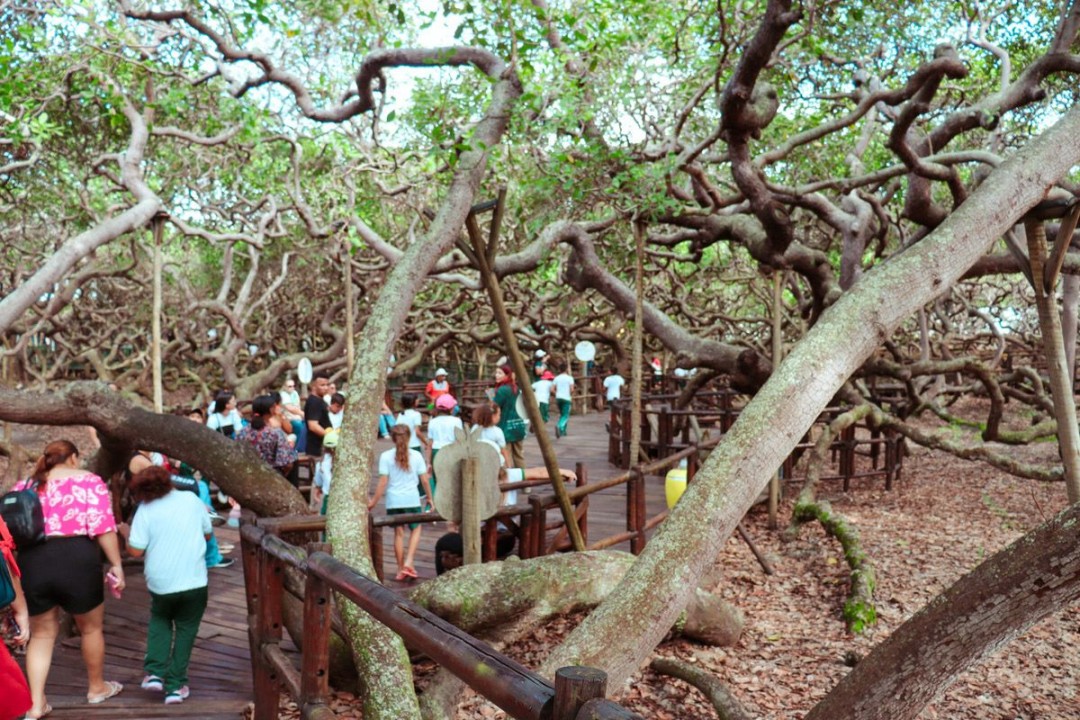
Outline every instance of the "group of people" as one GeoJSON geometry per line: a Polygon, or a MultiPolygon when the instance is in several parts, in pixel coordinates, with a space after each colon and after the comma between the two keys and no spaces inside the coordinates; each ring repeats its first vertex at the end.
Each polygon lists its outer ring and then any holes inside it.
{"type": "MultiPolygon", "coordinates": [[[[116,520],[109,488],[101,478],[81,467],[78,449],[66,439],[48,443],[30,478],[15,488],[38,496],[46,525],[46,540],[13,553],[0,536],[0,548],[19,589],[13,607],[16,627],[10,639],[26,646],[26,678],[4,650],[0,656],[0,720],[9,717],[43,718],[52,712],[44,692],[59,627],[59,609],[71,614],[79,630],[88,682],[87,703],[102,703],[124,690],[121,683],[105,678],[103,621],[105,580],[118,596],[126,585],[120,550],[123,525],[116,520]]],[[[209,486],[191,467],[141,451],[130,459],[125,477],[135,509],[125,538],[131,556],[145,556],[144,572],[152,600],[141,688],[164,693],[164,703],[182,703],[189,695],[187,667],[208,598],[208,568],[227,566],[212,530],[213,511],[209,486]]],[[[295,467],[300,451],[316,458],[316,491],[325,499],[330,490],[334,454],[345,402],[325,374],[316,374],[303,406],[291,378],[281,390],[254,398],[247,420],[238,412],[235,395],[221,391],[208,408],[184,411],[188,418],[249,446],[268,464],[295,483],[295,467]]],[[[377,484],[367,507],[385,503],[388,514],[420,514],[433,506],[438,480],[431,469],[439,451],[452,444],[464,426],[444,368],[440,367],[422,395],[404,394],[398,416],[384,404],[378,432],[394,444],[379,456],[377,484]],[[425,428],[423,409],[432,415],[425,428]]],[[[510,365],[500,364],[489,401],[472,408],[473,429],[499,452],[502,481],[517,482],[548,477],[545,468],[525,468],[523,444],[529,430],[517,407],[520,388],[510,365]]],[[[559,409],[556,437],[567,435],[574,380],[564,366],[547,367],[547,355],[541,351],[536,355],[534,388],[545,423],[552,395],[559,409]]],[[[398,581],[417,578],[414,562],[421,535],[420,523],[410,523],[407,545],[404,525],[394,528],[398,581]]],[[[452,566],[444,556],[460,546],[460,536],[453,532],[441,538],[440,570],[452,566]]],[[[604,382],[609,400],[618,398],[621,378],[615,372],[604,382]]],[[[516,494],[506,493],[504,503],[514,504],[516,494]]],[[[569,481],[574,473],[561,471],[569,481]]]]}
{"type": "MultiPolygon", "coordinates": [[[[0,664],[0,718],[44,718],[52,711],[45,693],[55,643],[60,629],[60,608],[73,617],[81,638],[81,650],[88,681],[87,704],[101,704],[123,691],[122,683],[105,678],[104,595],[106,582],[118,597],[127,585],[121,558],[121,526],[117,521],[109,488],[102,478],[82,468],[79,450],[68,440],[57,440],[47,444],[30,477],[14,488],[37,497],[44,522],[45,540],[21,545],[16,554],[0,540],[3,558],[16,581],[13,642],[26,646],[25,683],[18,667],[4,649],[0,664]]],[[[183,702],[189,695],[187,671],[193,645],[207,602],[208,575],[205,560],[206,539],[211,535],[211,519],[198,495],[175,488],[172,473],[160,466],[149,464],[132,476],[128,488],[138,504],[126,538],[129,554],[145,557],[144,572],[151,598],[142,688],[163,693],[166,705],[183,702]]],[[[9,538],[5,525],[0,537],[9,538]]]]}
{"type": "MultiPolygon", "coordinates": [[[[403,393],[401,414],[380,420],[380,436],[386,427],[394,447],[379,456],[377,484],[367,507],[372,511],[384,498],[387,515],[418,514],[432,509],[439,481],[433,470],[439,451],[456,441],[456,432],[464,430],[457,400],[452,394],[445,369],[439,368],[423,394],[403,393]],[[432,413],[425,429],[423,410],[432,413]]],[[[472,408],[472,430],[497,450],[501,465],[500,482],[513,482],[548,478],[546,467],[526,468],[523,445],[528,432],[527,423],[518,413],[517,405],[520,389],[511,366],[503,363],[494,372],[495,386],[489,401],[472,408]]],[[[541,410],[546,421],[550,395],[554,392],[560,413],[556,436],[566,435],[574,380],[564,368],[555,376],[538,362],[536,388],[541,410]]],[[[410,522],[407,544],[404,525],[395,526],[394,548],[398,571],[394,579],[401,581],[417,578],[414,562],[422,533],[422,523],[410,522]]],[[[439,540],[436,556],[437,569],[452,567],[443,557],[460,546],[460,535],[453,531],[439,540]]],[[[503,494],[503,504],[511,505],[516,502],[516,491],[503,494]]],[[[561,474],[569,480],[577,479],[573,471],[561,470],[561,474]]]]}

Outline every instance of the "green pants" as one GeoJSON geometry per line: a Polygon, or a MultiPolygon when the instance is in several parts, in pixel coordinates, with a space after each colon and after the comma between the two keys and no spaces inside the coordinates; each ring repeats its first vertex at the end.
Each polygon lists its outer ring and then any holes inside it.
{"type": "Polygon", "coordinates": [[[188,683],[187,670],[197,632],[208,601],[208,586],[167,594],[150,593],[152,601],[150,613],[144,668],[146,674],[163,678],[165,693],[177,691],[188,683]]]}
{"type": "Polygon", "coordinates": [[[570,400],[557,399],[557,404],[559,409],[560,415],[558,422],[558,429],[561,435],[566,435],[568,423],[570,417],[572,404],[570,400]]]}
{"type": "Polygon", "coordinates": [[[549,403],[544,403],[542,402],[538,404],[542,420],[546,424],[549,420],[549,403]]]}

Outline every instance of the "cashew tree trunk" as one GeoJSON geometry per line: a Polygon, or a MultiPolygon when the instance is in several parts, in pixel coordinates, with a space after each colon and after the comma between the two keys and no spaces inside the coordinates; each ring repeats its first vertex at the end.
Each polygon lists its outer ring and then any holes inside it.
{"type": "Polygon", "coordinates": [[[1043,198],[1050,187],[1080,160],[1080,106],[1074,106],[1053,126],[1005,162],[934,231],[914,247],[867,273],[823,315],[752,400],[697,474],[696,479],[616,591],[584,621],[548,659],[543,670],[550,675],[559,666],[578,664],[600,667],[608,671],[611,692],[620,693],[628,678],[642,665],[688,599],[704,571],[790,451],[845,381],[906,318],[957,280],[1020,217],[1043,198]]]}

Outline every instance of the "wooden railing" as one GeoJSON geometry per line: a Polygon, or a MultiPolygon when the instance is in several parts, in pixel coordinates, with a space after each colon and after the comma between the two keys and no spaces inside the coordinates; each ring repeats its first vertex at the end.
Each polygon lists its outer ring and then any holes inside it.
{"type": "Polygon", "coordinates": [[[330,720],[337,717],[329,707],[329,645],[332,617],[331,591],[352,602],[403,638],[409,647],[424,654],[463,680],[467,685],[518,720],[627,720],[641,717],[604,698],[607,676],[598,669],[579,667],[561,668],[556,674],[554,684],[421,607],[400,596],[331,556],[326,544],[310,543],[304,549],[287,543],[278,533],[313,531],[313,523],[307,518],[280,518],[252,523],[249,516],[241,528],[255,701],[253,720],[277,720],[280,688],[296,700],[302,720],[330,720]],[[293,568],[304,575],[303,619],[300,668],[296,668],[281,647],[286,568],[293,568]]]}
{"type": "MultiPolygon", "coordinates": [[[[665,458],[685,452],[688,448],[703,444],[709,431],[717,437],[729,430],[740,414],[745,397],[730,391],[718,391],[696,395],[694,407],[684,409],[672,409],[673,395],[650,396],[643,399],[641,442],[642,462],[665,458]]],[[[852,479],[884,477],[886,489],[891,490],[902,469],[903,455],[901,437],[893,431],[880,429],[863,422],[842,431],[831,445],[832,458],[838,469],[836,473],[821,475],[822,480],[842,479],[844,490],[849,490],[852,479]],[[858,456],[870,457],[871,470],[858,471],[858,456]]],[[[608,461],[614,465],[628,469],[633,464],[630,457],[631,414],[629,400],[615,401],[610,409],[608,461]]],[[[782,466],[783,477],[790,479],[794,477],[796,465],[802,454],[814,445],[808,434],[795,447],[782,466]]],[[[830,407],[824,410],[815,422],[816,427],[826,424],[848,408],[830,407]]]]}

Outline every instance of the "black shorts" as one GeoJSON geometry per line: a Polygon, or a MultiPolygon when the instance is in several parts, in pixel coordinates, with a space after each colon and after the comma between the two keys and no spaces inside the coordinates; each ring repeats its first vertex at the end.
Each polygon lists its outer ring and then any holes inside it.
{"type": "Polygon", "coordinates": [[[50,537],[43,543],[19,551],[17,559],[22,575],[21,580],[28,607],[29,615],[34,616],[47,612],[58,605],[70,614],[80,615],[94,609],[104,601],[103,557],[97,542],[85,536],[68,537],[50,537]]]}

